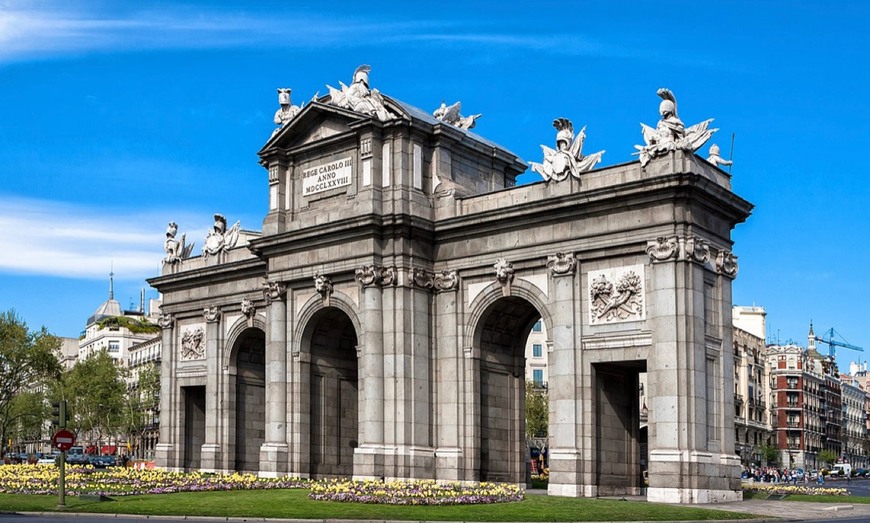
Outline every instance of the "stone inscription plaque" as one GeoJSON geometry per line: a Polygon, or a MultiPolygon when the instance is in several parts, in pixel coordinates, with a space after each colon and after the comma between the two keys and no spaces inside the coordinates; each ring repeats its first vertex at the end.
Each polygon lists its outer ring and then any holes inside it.
{"type": "Polygon", "coordinates": [[[303,171],[303,196],[308,196],[325,191],[345,186],[350,185],[352,172],[351,163],[351,157],[342,159],[309,168],[303,171]]]}

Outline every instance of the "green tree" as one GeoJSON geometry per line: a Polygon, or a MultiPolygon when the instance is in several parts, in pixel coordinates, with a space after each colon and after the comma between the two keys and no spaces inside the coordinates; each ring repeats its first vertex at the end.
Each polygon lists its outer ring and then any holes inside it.
{"type": "Polygon", "coordinates": [[[781,454],[780,450],[776,446],[772,445],[762,445],[760,448],[762,456],[765,462],[770,466],[775,466],[780,464],[781,454]]]}
{"type": "Polygon", "coordinates": [[[546,438],[548,434],[548,418],[549,414],[547,390],[531,381],[527,381],[525,388],[525,409],[526,419],[525,428],[527,440],[530,446],[534,446],[541,450],[546,446],[546,438]]]}
{"type": "Polygon", "coordinates": [[[40,385],[60,375],[61,367],[58,358],[61,343],[60,339],[50,334],[44,327],[35,332],[29,330],[26,324],[13,310],[0,313],[0,438],[4,444],[0,446],[0,457],[5,453],[10,430],[19,430],[29,422],[26,418],[41,417],[44,413],[40,410],[31,410],[30,400],[23,399],[26,392],[41,389],[40,385]]]}
{"type": "Polygon", "coordinates": [[[158,362],[146,365],[139,373],[135,385],[128,389],[126,398],[125,419],[125,432],[129,436],[128,441],[132,443],[140,441],[145,432],[153,422],[153,417],[159,405],[160,381],[160,367],[158,362]]]}
{"type": "Polygon", "coordinates": [[[836,462],[838,458],[838,454],[834,451],[829,449],[823,449],[818,454],[818,459],[821,463],[826,464],[828,469],[836,462]]]}
{"type": "Polygon", "coordinates": [[[120,370],[107,351],[103,350],[76,362],[70,371],[63,376],[60,393],[68,402],[68,409],[71,415],[69,425],[86,442],[97,444],[109,437],[118,434],[123,429],[126,388],[120,370]]]}

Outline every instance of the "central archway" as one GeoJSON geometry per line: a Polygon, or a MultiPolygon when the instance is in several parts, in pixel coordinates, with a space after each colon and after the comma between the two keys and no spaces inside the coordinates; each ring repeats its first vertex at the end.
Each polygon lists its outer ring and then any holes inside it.
{"type": "Polygon", "coordinates": [[[351,320],[341,309],[327,307],[314,315],[310,321],[303,339],[311,355],[310,376],[310,473],[312,478],[335,477],[348,477],[353,475],[353,455],[358,443],[359,419],[358,410],[358,378],[357,335],[351,320]]]}
{"type": "Polygon", "coordinates": [[[540,313],[529,301],[516,297],[504,297],[495,301],[482,315],[475,334],[476,344],[479,348],[479,453],[479,477],[481,481],[526,482],[528,451],[525,435],[525,345],[532,328],[541,317],[540,313]]]}

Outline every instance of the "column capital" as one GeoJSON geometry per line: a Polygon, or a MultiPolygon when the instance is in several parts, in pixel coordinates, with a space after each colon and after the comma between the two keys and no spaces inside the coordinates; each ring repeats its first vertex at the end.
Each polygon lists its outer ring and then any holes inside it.
{"type": "Polygon", "coordinates": [[[219,321],[221,316],[221,312],[219,308],[215,306],[207,308],[203,309],[203,315],[208,323],[215,323],[219,321]]]}
{"type": "Polygon", "coordinates": [[[266,303],[269,304],[273,301],[283,301],[286,297],[287,288],[285,283],[281,282],[275,282],[266,280],[263,284],[264,287],[263,292],[266,303]]]}

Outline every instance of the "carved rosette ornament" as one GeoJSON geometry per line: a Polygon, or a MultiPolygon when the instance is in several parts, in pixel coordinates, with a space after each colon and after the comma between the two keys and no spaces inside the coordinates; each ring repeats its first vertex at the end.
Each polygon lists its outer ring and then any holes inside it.
{"type": "Polygon", "coordinates": [[[205,351],[204,343],[205,333],[202,327],[198,327],[182,334],[181,345],[181,360],[190,360],[203,359],[205,351]]]}
{"type": "Polygon", "coordinates": [[[250,299],[244,298],[241,303],[241,312],[246,316],[247,320],[248,327],[253,327],[253,323],[256,312],[256,308],[253,303],[250,299]]]}
{"type": "Polygon", "coordinates": [[[549,269],[552,277],[569,275],[573,275],[576,267],[576,258],[572,255],[574,254],[558,252],[554,255],[548,257],[547,266],[549,269]]]}
{"type": "Polygon", "coordinates": [[[374,285],[385,286],[395,285],[396,279],[396,271],[395,267],[381,267],[370,265],[357,268],[355,271],[355,279],[357,283],[365,287],[374,285]]]}
{"type": "Polygon", "coordinates": [[[684,246],[685,251],[684,255],[684,259],[703,264],[707,262],[710,258],[710,246],[704,239],[696,237],[690,236],[686,238],[684,246]]]}
{"type": "Polygon", "coordinates": [[[435,290],[440,291],[456,291],[459,287],[459,278],[456,270],[444,270],[434,273],[433,282],[435,290]]]}
{"type": "Polygon", "coordinates": [[[720,250],[717,255],[716,260],[716,268],[717,272],[726,276],[732,279],[736,278],[738,271],[737,257],[732,252],[728,251],[720,250]]]}
{"type": "Polygon", "coordinates": [[[285,284],[281,282],[276,282],[266,281],[263,283],[264,287],[263,292],[266,303],[269,304],[273,301],[283,300],[286,296],[287,289],[285,284]]]}
{"type": "Polygon", "coordinates": [[[434,287],[434,275],[426,270],[418,268],[415,268],[410,271],[410,278],[414,286],[424,288],[431,291],[434,287]]]}
{"type": "Polygon", "coordinates": [[[515,273],[512,263],[503,258],[498,258],[496,262],[493,266],[496,274],[496,279],[502,286],[504,296],[509,296],[511,292],[511,285],[514,279],[515,273]]]}
{"type": "Polygon", "coordinates": [[[333,292],[333,285],[330,278],[317,272],[314,278],[314,283],[315,289],[322,297],[324,306],[329,306],[330,297],[333,292]]]}
{"type": "Polygon", "coordinates": [[[641,320],[645,319],[643,284],[643,265],[631,266],[599,271],[593,271],[589,273],[590,322],[594,324],[641,320]]]}
{"type": "Polygon", "coordinates": [[[676,237],[669,238],[663,237],[659,237],[654,241],[649,241],[646,251],[653,262],[661,262],[677,258],[678,252],[678,242],[676,237]]]}
{"type": "Polygon", "coordinates": [[[221,314],[221,310],[217,307],[212,307],[208,308],[204,308],[203,315],[207,322],[211,323],[219,321],[221,314]]]}
{"type": "Polygon", "coordinates": [[[170,329],[174,326],[175,318],[170,314],[160,314],[157,322],[159,327],[163,329],[170,329]]]}

